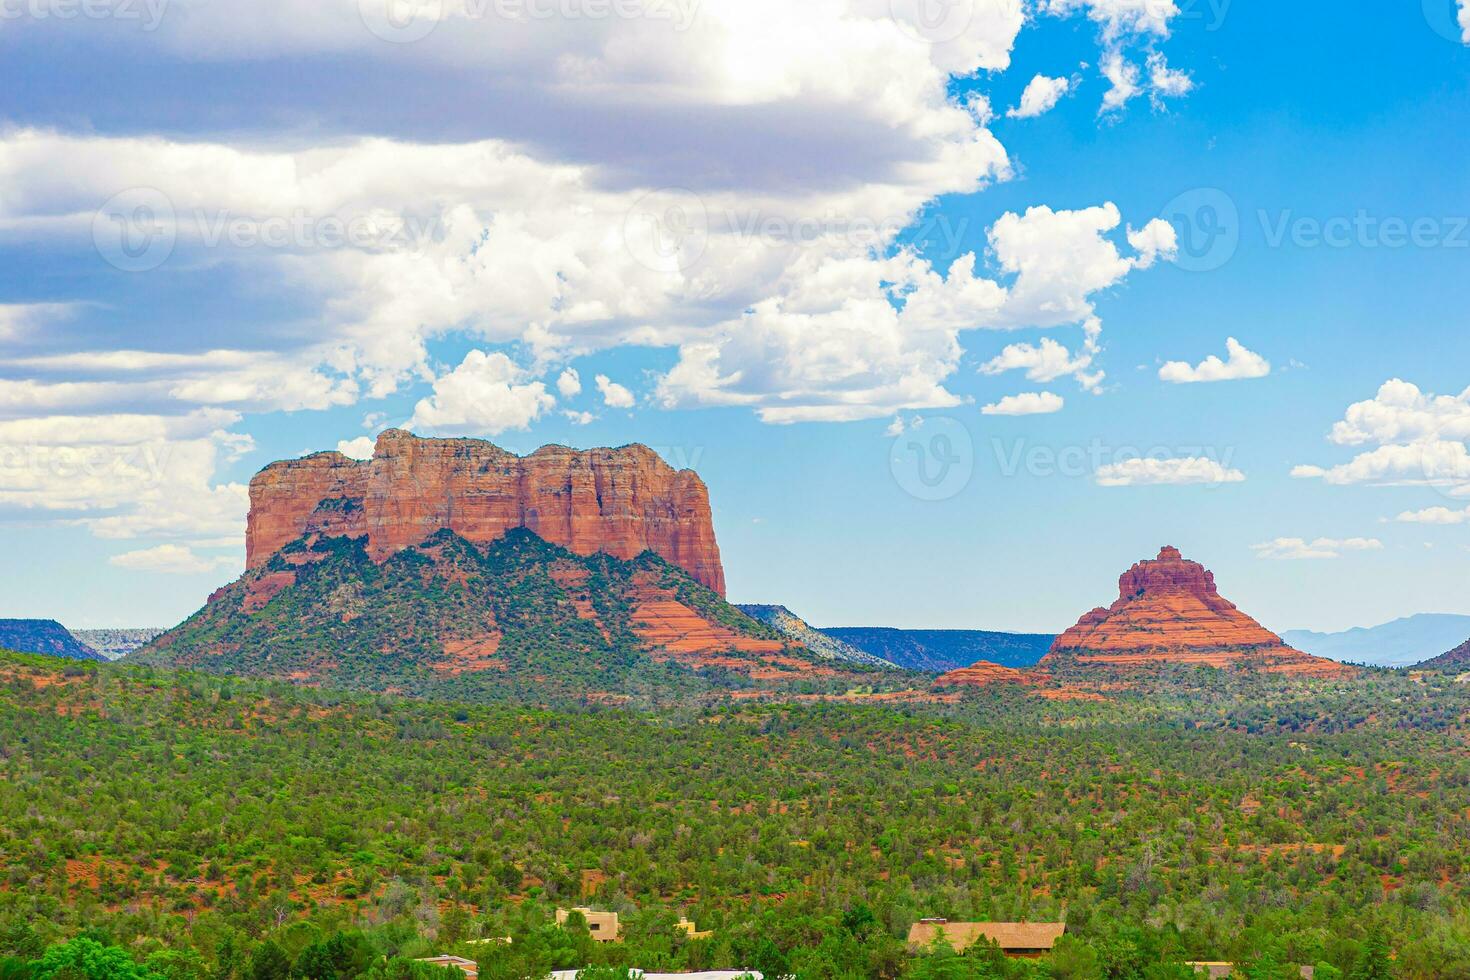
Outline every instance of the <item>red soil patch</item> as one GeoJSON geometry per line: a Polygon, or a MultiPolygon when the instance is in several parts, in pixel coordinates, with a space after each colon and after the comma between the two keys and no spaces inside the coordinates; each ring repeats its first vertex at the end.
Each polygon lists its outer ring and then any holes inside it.
{"type": "Polygon", "coordinates": [[[496,632],[471,639],[456,639],[443,641],[445,659],[429,664],[434,671],[450,676],[457,676],[464,673],[492,670],[505,671],[509,665],[502,659],[496,657],[502,636],[496,632]]]}
{"type": "Polygon", "coordinates": [[[604,639],[610,642],[611,637],[591,601],[590,591],[586,585],[591,572],[586,568],[564,563],[553,564],[549,571],[550,577],[566,592],[579,618],[594,623],[598,628],[604,639]]]}
{"type": "Polygon", "coordinates": [[[249,583],[247,587],[247,592],[241,604],[242,611],[248,614],[259,610],[284,589],[295,584],[295,573],[288,571],[267,573],[249,583]]]}

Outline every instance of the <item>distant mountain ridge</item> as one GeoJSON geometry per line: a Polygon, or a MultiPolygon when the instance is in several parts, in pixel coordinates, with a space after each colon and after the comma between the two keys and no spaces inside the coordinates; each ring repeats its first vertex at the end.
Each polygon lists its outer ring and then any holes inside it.
{"type": "Polygon", "coordinates": [[[1455,647],[1470,637],[1470,615],[1425,613],[1401,618],[1374,627],[1362,627],[1331,633],[1289,629],[1281,634],[1284,641],[1303,652],[1340,661],[1388,667],[1403,667],[1419,664],[1455,647]]]}
{"type": "Polygon", "coordinates": [[[896,665],[880,657],[851,645],[813,627],[786,607],[778,604],[737,604],[737,608],[753,618],[771,626],[820,657],[827,659],[860,663],[879,667],[892,668],[896,665]]]}
{"type": "Polygon", "coordinates": [[[142,647],[166,630],[162,628],[105,628],[101,629],[82,630],[74,629],[68,631],[81,643],[99,653],[106,659],[116,660],[142,647]]]}
{"type": "Polygon", "coordinates": [[[35,653],[81,660],[102,661],[107,659],[90,647],[82,643],[59,623],[53,620],[25,619],[0,620],[0,649],[8,649],[16,652],[35,653]]]}
{"type": "Polygon", "coordinates": [[[1047,651],[1055,639],[1054,634],[1032,634],[960,629],[907,629],[887,627],[830,627],[821,629],[822,633],[903,668],[942,673],[986,661],[1006,667],[1027,668],[1035,665],[1047,651]]]}

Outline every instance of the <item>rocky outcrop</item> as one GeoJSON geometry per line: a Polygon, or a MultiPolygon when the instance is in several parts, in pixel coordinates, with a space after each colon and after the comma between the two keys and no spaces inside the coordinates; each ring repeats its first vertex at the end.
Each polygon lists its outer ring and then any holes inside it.
{"type": "Polygon", "coordinates": [[[968,667],[961,668],[944,673],[936,679],[935,686],[986,687],[1002,684],[1033,684],[1038,679],[1031,673],[980,660],[968,667]]]}
{"type": "Polygon", "coordinates": [[[422,438],[391,428],[379,435],[372,460],[359,461],[331,451],[269,465],[251,481],[247,541],[247,567],[256,569],[289,542],[308,535],[366,537],[368,555],[379,562],[445,528],[478,545],[495,541],[514,528],[526,528],[544,539],[583,556],[601,552],[626,560],[649,550],[684,570],[697,581],[723,595],[725,582],[705,485],[693,471],[674,469],[644,445],[582,451],[549,445],[523,458],[482,440],[422,438]]]}
{"type": "Polygon", "coordinates": [[[771,626],[789,639],[823,659],[844,661],[891,669],[896,665],[834,638],[813,627],[783,605],[769,604],[740,604],[736,607],[753,618],[771,626]]]}
{"type": "Polygon", "coordinates": [[[1266,671],[1314,676],[1349,676],[1354,669],[1295,650],[1219,594],[1212,573],[1198,563],[1184,559],[1176,548],[1165,546],[1155,559],[1138,562],[1119,578],[1119,598],[1111,606],[1088,611],[1077,624],[1057,638],[1039,666],[1044,669],[1087,664],[1118,667],[1139,667],[1164,664],[1189,664],[1220,667],[1251,665],[1266,671]]]}
{"type": "Polygon", "coordinates": [[[95,651],[109,660],[116,660],[142,647],[164,631],[164,628],[102,628],[89,630],[72,629],[68,631],[84,646],[95,651]]]}

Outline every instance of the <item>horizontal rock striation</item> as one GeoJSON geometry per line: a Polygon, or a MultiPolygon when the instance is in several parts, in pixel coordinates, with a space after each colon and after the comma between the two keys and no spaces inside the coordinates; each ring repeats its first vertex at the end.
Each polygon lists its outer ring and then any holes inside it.
{"type": "Polygon", "coordinates": [[[549,445],[523,458],[483,440],[421,438],[394,428],[379,435],[372,460],[359,461],[331,451],[269,465],[251,480],[247,541],[247,567],[257,568],[285,545],[305,535],[366,537],[368,555],[379,562],[445,528],[478,545],[495,541],[514,528],[526,528],[544,539],[585,556],[599,551],[627,561],[648,550],[683,569],[697,581],[723,595],[725,581],[705,485],[694,471],[673,469],[645,445],[582,451],[549,445]]]}
{"type": "Polygon", "coordinates": [[[1351,668],[1295,650],[1219,594],[1212,573],[1196,562],[1185,560],[1176,548],[1165,546],[1156,559],[1138,562],[1119,578],[1119,599],[1107,608],[1097,608],[1083,615],[1078,623],[1057,638],[1039,666],[1045,670],[1066,664],[1093,664],[1120,667],[1139,667],[1161,664],[1190,664],[1221,667],[1250,664],[1267,671],[1315,676],[1345,676],[1353,673],[1351,668]]]}
{"type": "Polygon", "coordinates": [[[935,686],[987,687],[1000,684],[1035,684],[1038,679],[1036,675],[1028,672],[1006,667],[986,661],[979,661],[969,666],[949,671],[939,676],[935,682],[935,686]]]}

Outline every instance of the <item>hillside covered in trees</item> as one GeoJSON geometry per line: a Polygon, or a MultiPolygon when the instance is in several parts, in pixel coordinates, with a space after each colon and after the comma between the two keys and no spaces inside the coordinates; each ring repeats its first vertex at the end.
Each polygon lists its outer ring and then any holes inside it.
{"type": "Polygon", "coordinates": [[[1048,702],[997,688],[952,704],[885,705],[728,703],[647,714],[594,705],[579,713],[422,701],[256,680],[8,655],[0,660],[0,953],[19,971],[66,943],[94,942],[173,980],[355,977],[428,952],[460,951],[480,962],[484,976],[509,979],[595,963],[658,968],[749,968],[804,977],[1176,977],[1191,958],[1259,964],[1325,964],[1319,975],[1391,967],[1399,977],[1455,976],[1470,973],[1470,762],[1462,729],[1470,694],[1447,678],[1378,675],[1341,687],[1200,670],[1147,698],[1124,692],[1108,702],[1048,702]],[[902,941],[911,922],[934,915],[956,919],[1067,920],[1068,938],[1046,962],[1000,961],[984,953],[908,955],[902,941]],[[621,911],[626,940],[605,946],[553,925],[553,908],[580,902],[621,911]],[[714,934],[696,942],[673,929],[683,913],[714,934]],[[468,939],[504,936],[515,942],[466,946],[468,939]]]}

